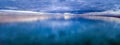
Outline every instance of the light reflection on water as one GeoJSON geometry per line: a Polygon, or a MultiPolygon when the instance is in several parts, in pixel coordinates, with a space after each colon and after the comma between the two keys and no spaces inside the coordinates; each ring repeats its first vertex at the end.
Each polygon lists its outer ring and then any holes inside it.
{"type": "Polygon", "coordinates": [[[60,20],[47,20],[37,21],[29,22],[13,23],[1,23],[0,26],[0,43],[4,45],[101,45],[99,44],[106,45],[110,45],[119,44],[120,28],[119,29],[120,24],[118,24],[107,22],[100,21],[94,20],[81,19],[83,18],[79,19],[75,19],[67,20],[62,19],[60,20]]]}

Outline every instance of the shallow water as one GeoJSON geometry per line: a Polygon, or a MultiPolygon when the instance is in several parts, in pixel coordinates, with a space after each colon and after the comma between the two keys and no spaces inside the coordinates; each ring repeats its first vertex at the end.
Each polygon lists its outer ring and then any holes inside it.
{"type": "Polygon", "coordinates": [[[56,19],[50,20],[46,20],[29,22],[24,22],[8,23],[1,23],[0,26],[0,44],[3,45],[119,45],[120,43],[120,27],[119,29],[120,24],[110,22],[106,22],[97,20],[91,20],[79,18],[80,19],[76,19],[64,20],[65,19],[57,20],[56,19]]]}

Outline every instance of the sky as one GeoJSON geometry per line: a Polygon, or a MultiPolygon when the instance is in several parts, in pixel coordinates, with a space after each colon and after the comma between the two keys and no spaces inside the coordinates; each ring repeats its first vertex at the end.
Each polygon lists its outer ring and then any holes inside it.
{"type": "Polygon", "coordinates": [[[91,12],[100,12],[110,10],[118,10],[120,7],[120,2],[119,4],[120,0],[0,0],[0,10],[16,10],[31,11],[44,12],[59,13],[67,13],[65,12],[72,13],[78,13],[76,14],[91,12]]]}

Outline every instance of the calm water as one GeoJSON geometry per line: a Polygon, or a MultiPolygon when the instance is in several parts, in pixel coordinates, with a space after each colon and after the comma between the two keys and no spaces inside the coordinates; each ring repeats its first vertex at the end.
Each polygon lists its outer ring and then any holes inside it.
{"type": "Polygon", "coordinates": [[[27,22],[11,23],[1,23],[0,26],[0,44],[3,45],[119,45],[120,43],[120,24],[108,22],[94,20],[90,20],[79,18],[80,19],[76,19],[64,20],[65,19],[57,20],[55,19],[51,20],[35,21],[31,22],[27,22]]]}

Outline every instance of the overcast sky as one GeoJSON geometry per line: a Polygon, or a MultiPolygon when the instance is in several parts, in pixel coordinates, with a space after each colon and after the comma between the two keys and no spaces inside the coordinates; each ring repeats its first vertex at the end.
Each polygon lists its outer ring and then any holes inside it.
{"type": "Polygon", "coordinates": [[[38,11],[53,12],[98,12],[96,11],[100,12],[98,11],[114,10],[118,10],[120,6],[120,0],[0,0],[0,10],[4,10],[2,9],[9,10],[21,10],[34,11],[38,11]]]}

